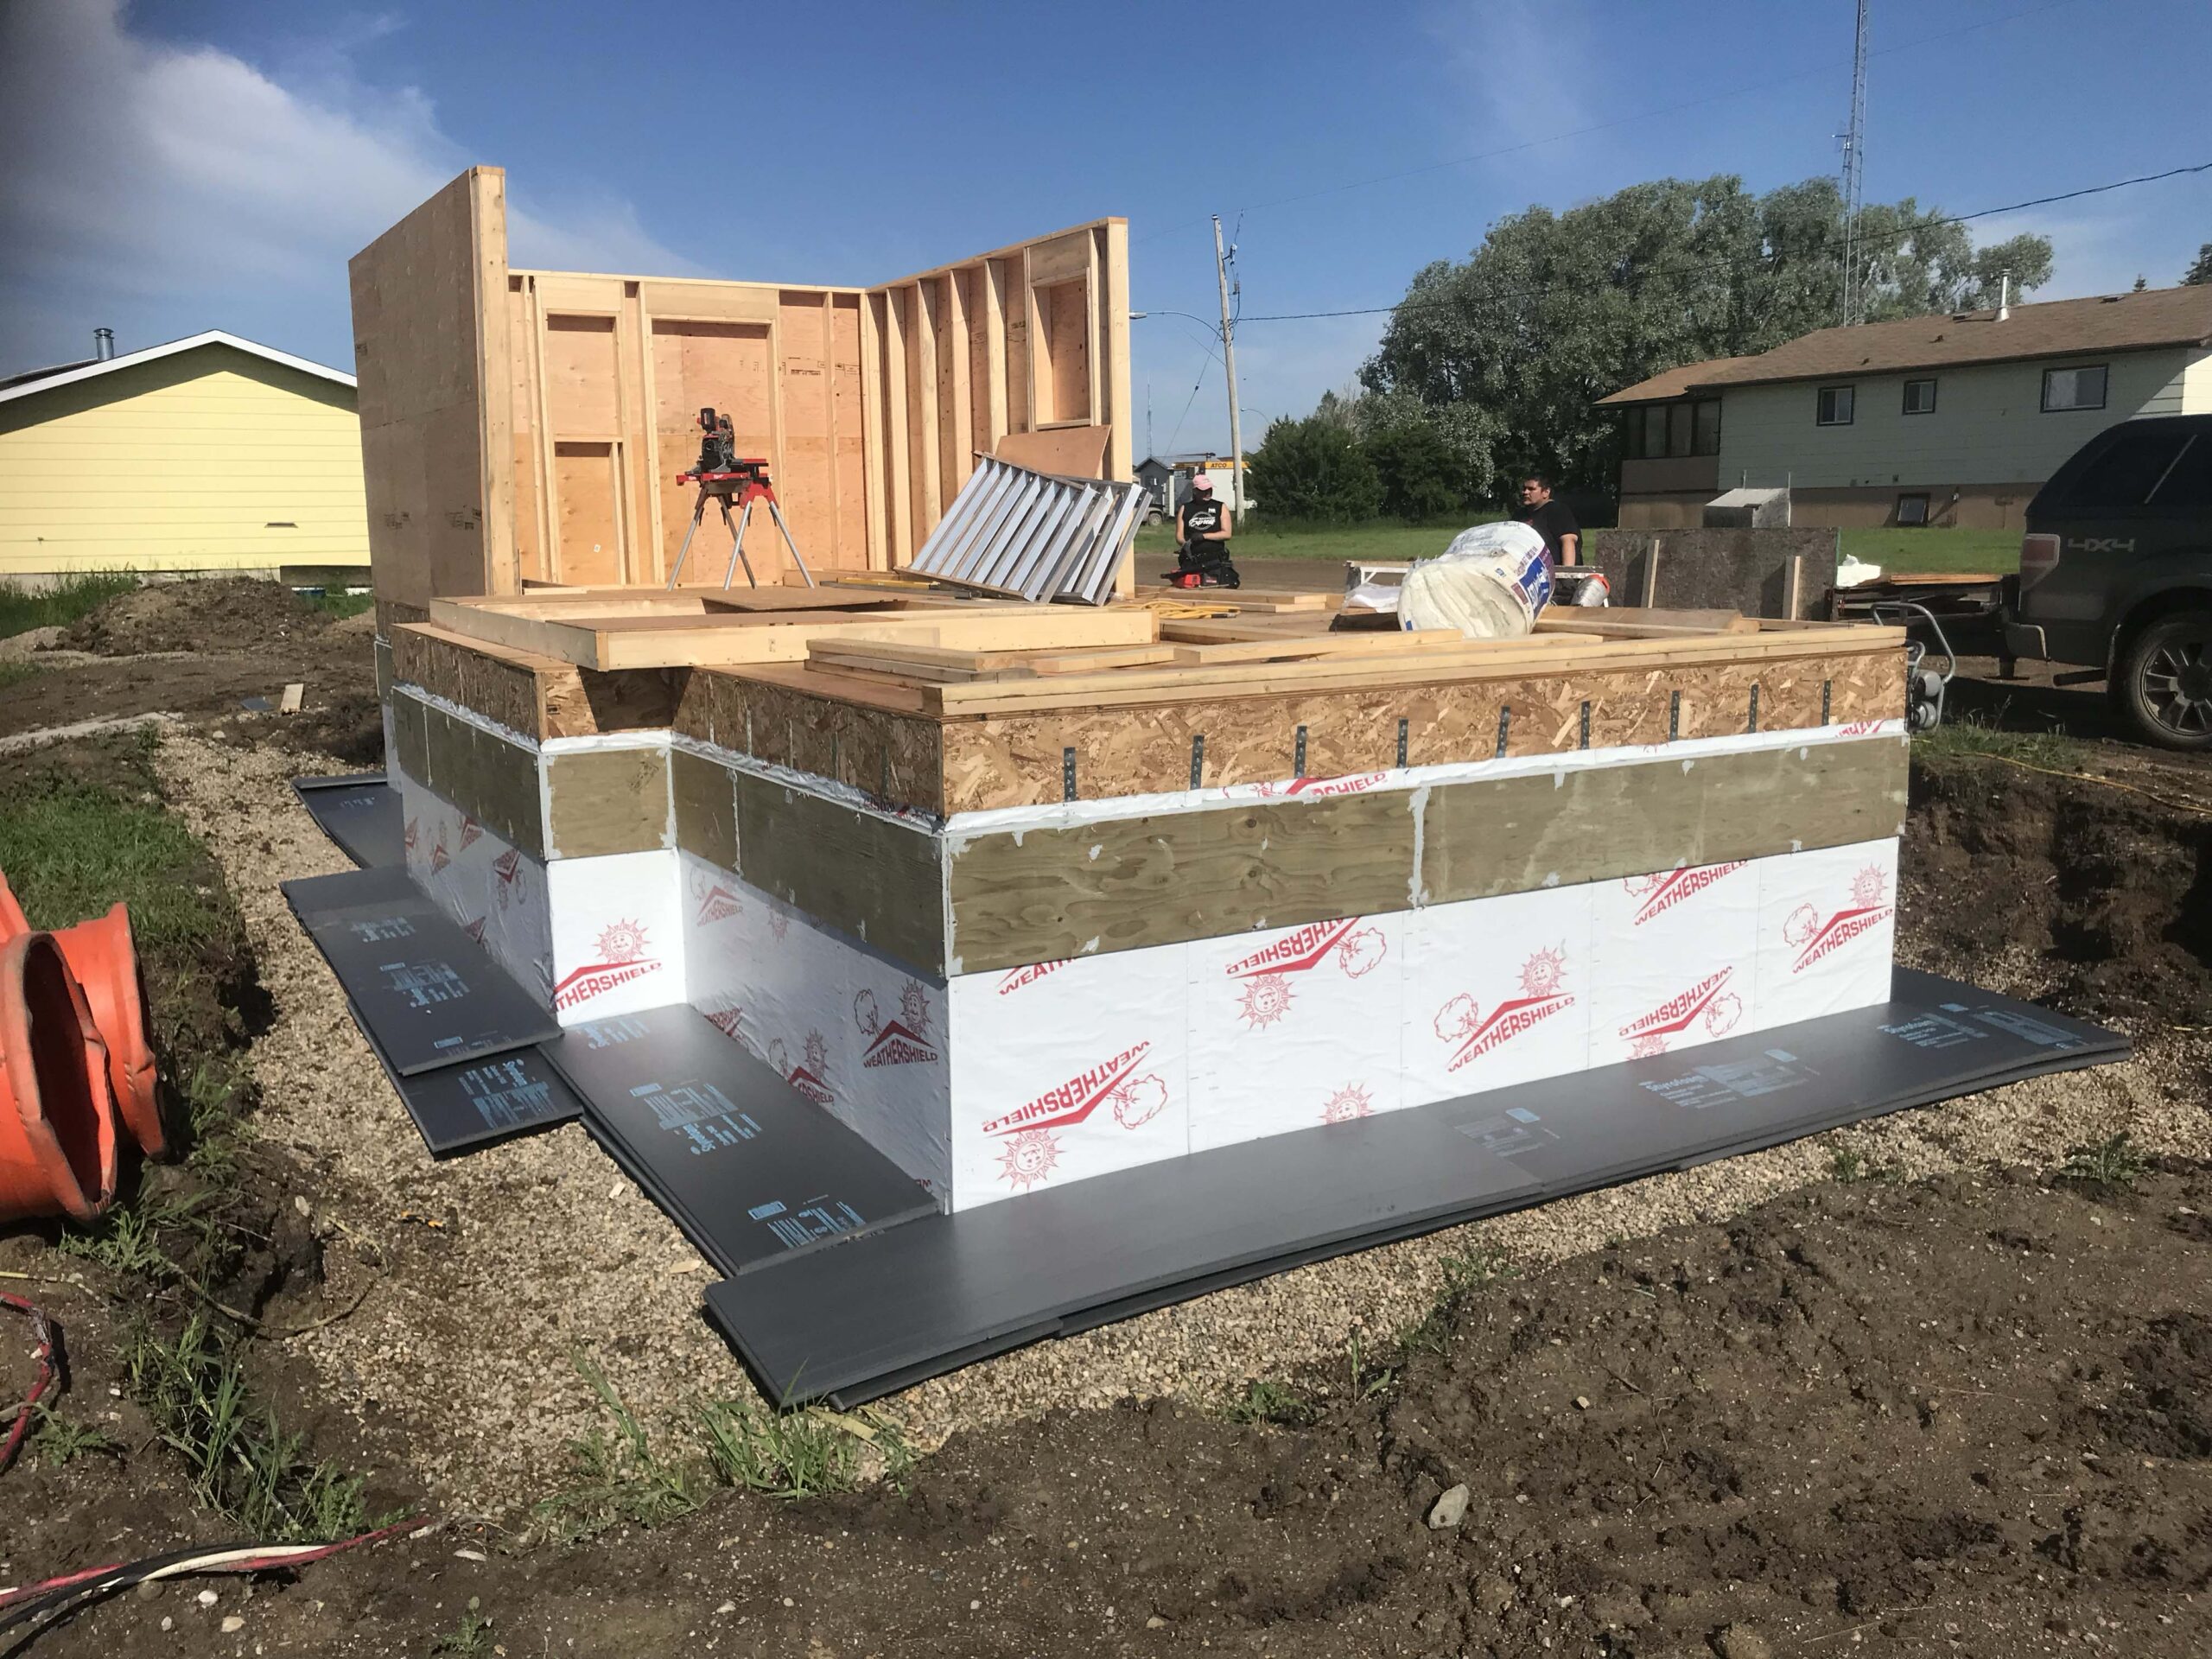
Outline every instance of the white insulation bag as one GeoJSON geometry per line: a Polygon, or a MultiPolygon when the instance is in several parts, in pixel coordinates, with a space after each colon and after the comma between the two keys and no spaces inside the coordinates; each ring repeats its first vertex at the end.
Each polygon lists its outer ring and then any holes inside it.
{"type": "Polygon", "coordinates": [[[1536,616],[1552,598],[1552,564],[1541,534],[1525,524],[1506,521],[1472,527],[1459,533],[1439,558],[1415,563],[1405,578],[1397,608],[1401,624],[1405,629],[1455,628],[1469,639],[1507,639],[1530,633],[1536,616]]]}

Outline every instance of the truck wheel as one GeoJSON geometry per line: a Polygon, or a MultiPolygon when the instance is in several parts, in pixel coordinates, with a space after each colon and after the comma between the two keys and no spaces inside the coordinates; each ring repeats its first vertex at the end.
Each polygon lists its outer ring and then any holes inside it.
{"type": "Polygon", "coordinates": [[[2212,749],[2212,610],[2192,610],[2164,617],[2147,626],[2130,645],[2113,687],[2123,709],[2145,740],[2167,748],[2197,751],[2212,749]]]}

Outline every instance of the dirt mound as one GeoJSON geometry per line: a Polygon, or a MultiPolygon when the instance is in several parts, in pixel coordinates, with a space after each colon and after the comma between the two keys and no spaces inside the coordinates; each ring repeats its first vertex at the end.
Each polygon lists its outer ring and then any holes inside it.
{"type": "Polygon", "coordinates": [[[333,619],[277,582],[242,578],[210,578],[150,585],[118,596],[83,617],[68,630],[64,645],[111,657],[166,652],[191,652],[208,655],[257,655],[297,644],[328,631],[333,619]]]}
{"type": "Polygon", "coordinates": [[[1934,964],[1998,988],[2048,998],[2088,1017],[2200,1027],[2212,1022],[2212,817],[2164,804],[2128,789],[2023,769],[1985,758],[1914,764],[1902,880],[1906,944],[1934,964]],[[1999,983],[2024,974],[2030,983],[1999,983]]]}

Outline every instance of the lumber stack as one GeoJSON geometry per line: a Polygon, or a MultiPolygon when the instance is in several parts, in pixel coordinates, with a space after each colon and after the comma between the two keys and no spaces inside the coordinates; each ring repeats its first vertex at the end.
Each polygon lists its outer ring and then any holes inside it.
{"type": "Polygon", "coordinates": [[[830,579],[821,587],[741,592],[579,589],[442,601],[389,619],[391,747],[418,877],[569,1024],[687,1001],[957,1208],[1005,1198],[1093,1173],[1783,1024],[1886,995],[1896,842],[1905,804],[1901,635],[1886,627],[1756,621],[1729,612],[1607,611],[1548,616],[1531,637],[1505,641],[1343,626],[1328,596],[1258,592],[1207,596],[1211,616],[1179,615],[1180,594],[1097,607],[1019,605],[942,588],[830,579]]]}

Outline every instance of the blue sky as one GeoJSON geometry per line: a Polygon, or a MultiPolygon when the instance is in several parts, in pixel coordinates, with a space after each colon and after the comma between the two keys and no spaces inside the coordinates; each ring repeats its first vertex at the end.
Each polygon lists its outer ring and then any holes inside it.
{"type": "MultiPolygon", "coordinates": [[[[1399,5],[1031,6],[527,3],[305,8],[289,0],[0,0],[0,372],[86,353],[93,326],[114,326],[124,350],[217,326],[342,367],[351,365],[345,258],[469,162],[507,168],[517,264],[830,283],[874,283],[1107,213],[1131,219],[1135,324],[1138,447],[1226,447],[1225,397],[1204,326],[1165,313],[1215,314],[1210,213],[1236,230],[1247,314],[1387,305],[1425,261],[1465,256],[1493,219],[1538,202],[1560,209],[1644,178],[1735,171],[1759,188],[1834,170],[1847,99],[1853,1],[1479,0],[1399,5]]],[[[1874,0],[1866,193],[1967,212],[2212,157],[2201,71],[2212,59],[2212,6],[2184,0],[1874,0]]],[[[2212,174],[1989,220],[1986,236],[2037,230],[2057,244],[2054,297],[2173,281],[2212,229],[2212,174]]],[[[1238,335],[1247,437],[1353,378],[1383,319],[1249,324],[1238,335]]]]}

